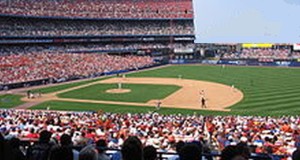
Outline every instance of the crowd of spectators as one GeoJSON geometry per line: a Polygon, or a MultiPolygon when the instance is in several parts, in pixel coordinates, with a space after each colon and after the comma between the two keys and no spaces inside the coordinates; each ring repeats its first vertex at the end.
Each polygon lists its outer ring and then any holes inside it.
{"type": "Polygon", "coordinates": [[[0,18],[0,36],[85,36],[118,35],[184,35],[189,35],[194,33],[193,21],[172,21],[172,23],[169,21],[99,21],[77,20],[56,20],[34,19],[12,18],[0,18]]]}
{"type": "Polygon", "coordinates": [[[97,53],[101,52],[102,53],[115,53],[124,52],[129,51],[127,52],[142,51],[140,50],[146,51],[151,53],[151,51],[156,50],[160,50],[167,49],[170,51],[174,50],[175,48],[184,50],[185,49],[192,49],[194,48],[194,44],[190,43],[172,43],[174,44],[166,43],[137,43],[125,44],[127,43],[121,44],[116,43],[114,44],[79,44],[55,45],[57,46],[47,45],[25,46],[6,46],[0,47],[0,56],[7,55],[35,53],[48,53],[52,52],[59,53],[93,53],[93,52],[97,53]]]}
{"type": "Polygon", "coordinates": [[[79,45],[68,46],[66,50],[68,52],[88,51],[107,50],[112,50],[110,51],[117,50],[140,50],[159,49],[170,49],[172,50],[176,48],[177,49],[189,49],[194,48],[194,44],[192,43],[171,43],[173,44],[167,43],[168,44],[164,43],[140,43],[129,44],[123,43],[125,44],[116,44],[98,45],[93,45],[77,46],[79,45]]]}
{"type": "Polygon", "coordinates": [[[64,81],[76,77],[90,77],[103,74],[104,73],[123,70],[137,69],[150,66],[154,63],[152,58],[148,56],[136,56],[132,55],[126,56],[120,56],[104,54],[92,53],[85,54],[83,53],[79,54],[73,53],[64,53],[48,52],[44,51],[42,52],[32,52],[24,54],[9,54],[0,56],[0,84],[8,84],[26,82],[45,79],[60,80],[64,81]]]}
{"type": "Polygon", "coordinates": [[[223,53],[221,56],[221,54],[217,54],[216,56],[221,57],[223,59],[240,59],[239,54],[240,53],[234,52],[227,52],[223,53]]]}
{"type": "Polygon", "coordinates": [[[153,58],[145,55],[151,55],[152,52],[156,52],[159,50],[166,50],[163,52],[172,52],[175,48],[180,49],[194,48],[194,44],[190,43],[122,43],[117,43],[111,44],[78,44],[56,45],[28,45],[24,46],[20,45],[10,46],[0,46],[0,85],[6,84],[19,83],[38,80],[51,79],[57,82],[57,80],[63,81],[75,78],[79,78],[99,76],[104,73],[122,70],[128,70],[149,67],[154,64],[153,58]],[[117,53],[122,53],[126,54],[134,52],[141,56],[116,56],[117,53]],[[109,55],[106,53],[114,53],[115,55],[109,55]]]}
{"type": "Polygon", "coordinates": [[[296,51],[292,53],[291,57],[294,59],[300,59],[300,52],[298,51],[296,51]]]}
{"type": "Polygon", "coordinates": [[[0,56],[2,55],[23,54],[31,53],[35,53],[40,52],[38,53],[49,52],[64,53],[69,52],[67,53],[82,52],[95,52],[99,51],[110,52],[114,53],[114,51],[116,52],[130,50],[144,50],[167,49],[172,50],[176,48],[177,49],[189,49],[194,48],[194,44],[192,43],[111,43],[107,44],[79,44],[53,45],[45,45],[23,46],[0,46],[0,56]]]}
{"type": "MultiPolygon", "coordinates": [[[[0,110],[0,131],[6,140],[19,139],[34,142],[39,138],[41,143],[45,143],[45,136],[48,137],[46,143],[50,141],[55,144],[59,141],[62,146],[89,146],[78,152],[72,154],[80,158],[88,150],[105,154],[105,148],[116,149],[121,149],[122,160],[133,159],[141,160],[142,152],[139,154],[133,153],[138,150],[141,150],[141,146],[153,146],[145,148],[144,154],[149,156],[151,152],[179,153],[180,160],[189,159],[184,157],[182,152],[189,152],[190,160],[199,158],[192,153],[198,152],[209,153],[221,153],[222,160],[230,160],[239,155],[245,159],[249,159],[250,153],[275,155],[299,156],[299,149],[300,139],[299,135],[300,127],[300,116],[294,116],[278,118],[266,117],[244,116],[212,116],[190,115],[186,116],[180,115],[161,115],[157,113],[123,114],[100,112],[66,112],[44,111],[20,110],[0,110]],[[190,143],[198,144],[198,149],[192,147],[188,149],[181,148],[190,143]],[[138,148],[133,147],[136,142],[140,145],[138,148]]],[[[174,155],[165,157],[171,159],[177,159],[174,155]]],[[[113,153],[113,157],[118,157],[118,153],[113,153]]],[[[64,152],[64,150],[60,150],[56,152],[64,152]]],[[[32,147],[29,151],[35,149],[32,147]]]]}
{"type": "Polygon", "coordinates": [[[243,50],[240,56],[243,59],[257,59],[261,58],[266,59],[288,59],[289,56],[291,52],[287,49],[273,49],[267,48],[265,49],[243,49],[243,50]]]}
{"type": "Polygon", "coordinates": [[[276,49],[266,48],[254,49],[250,49],[244,48],[241,53],[226,53],[221,57],[224,59],[267,59],[276,60],[274,59],[287,60],[292,59],[292,53],[290,49],[276,49]]]}
{"type": "Polygon", "coordinates": [[[32,16],[64,17],[77,18],[154,18],[193,18],[193,11],[192,0],[90,0],[86,1],[80,0],[75,0],[71,1],[67,0],[37,0],[7,0],[0,3],[1,8],[0,13],[5,14],[32,16]]]}

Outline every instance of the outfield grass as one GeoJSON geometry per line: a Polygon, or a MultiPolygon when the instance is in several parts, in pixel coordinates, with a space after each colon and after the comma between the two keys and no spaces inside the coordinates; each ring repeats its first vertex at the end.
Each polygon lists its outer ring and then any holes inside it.
{"type": "Polygon", "coordinates": [[[64,90],[70,88],[79,86],[94,82],[101,80],[107,79],[109,77],[103,77],[105,78],[100,78],[89,80],[77,82],[64,84],[59,85],[55,86],[49,87],[38,89],[33,90],[33,92],[40,92],[44,94],[56,92],[64,90]]]}
{"type": "MultiPolygon", "coordinates": [[[[155,107],[145,107],[120,105],[106,104],[85,103],[72,102],[54,101],[48,101],[50,102],[45,102],[36,106],[31,108],[32,109],[40,109],[45,110],[48,106],[52,110],[74,111],[97,111],[102,110],[106,112],[117,113],[146,113],[150,112],[155,111],[155,107]]],[[[211,115],[212,113],[222,115],[227,115],[230,113],[223,112],[213,111],[215,112],[207,111],[189,110],[183,109],[179,109],[161,108],[158,112],[162,114],[194,114],[194,113],[207,115],[211,115]]]]}
{"type": "MultiPolygon", "coordinates": [[[[156,111],[155,107],[148,106],[132,106],[120,105],[106,104],[84,103],[74,102],[54,101],[48,101],[33,107],[30,109],[46,110],[49,106],[51,110],[72,111],[97,111],[102,110],[106,112],[117,113],[147,113],[151,112],[156,111]]],[[[251,115],[260,116],[282,116],[287,115],[277,111],[271,112],[260,112],[245,110],[227,112],[215,111],[198,110],[184,109],[162,108],[158,111],[158,113],[167,115],[172,114],[193,115],[193,114],[204,115],[220,115],[224,116],[231,115],[242,115],[247,116],[251,115]]],[[[290,114],[288,115],[299,115],[297,114],[299,113],[295,112],[290,114]]]]}
{"type": "Polygon", "coordinates": [[[24,103],[25,102],[23,102],[20,100],[22,96],[18,95],[15,95],[8,94],[4,95],[0,95],[0,108],[11,108],[15,107],[24,103]]]}
{"type": "Polygon", "coordinates": [[[106,93],[106,90],[113,89],[115,89],[119,86],[116,84],[96,84],[90,86],[78,89],[63,93],[59,94],[58,97],[65,98],[83,99],[94,100],[114,101],[131,102],[136,102],[145,103],[149,101],[149,100],[158,99],[163,99],[174,92],[180,89],[182,87],[171,85],[160,85],[138,84],[122,84],[122,88],[125,89],[129,89],[132,91],[128,93],[116,94],[106,93]]]}
{"type": "MultiPolygon", "coordinates": [[[[216,82],[228,85],[234,85],[244,93],[244,99],[239,103],[233,106],[229,107],[232,111],[230,112],[200,111],[176,109],[163,109],[161,112],[165,114],[179,112],[183,114],[190,114],[195,112],[203,114],[220,115],[225,115],[229,114],[234,115],[249,115],[270,116],[299,115],[300,111],[300,69],[296,68],[271,68],[249,67],[235,67],[227,66],[223,68],[220,66],[194,66],[185,65],[181,66],[173,66],[136,73],[128,74],[128,77],[157,77],[176,78],[180,75],[187,79],[201,80],[205,81],[216,82]]],[[[144,108],[140,107],[136,107],[113,105],[107,105],[83,104],[88,107],[77,106],[75,103],[70,104],[69,102],[46,102],[48,103],[52,103],[53,107],[51,108],[66,110],[94,110],[103,109],[108,112],[143,112],[144,108]]],[[[147,94],[142,94],[139,96],[147,96],[147,94]]]]}
{"type": "Polygon", "coordinates": [[[171,66],[169,67],[137,73],[130,74],[129,77],[157,77],[176,78],[180,75],[187,79],[191,79],[215,82],[231,85],[235,85],[235,87],[240,89],[244,94],[244,99],[239,103],[229,108],[235,111],[247,111],[252,113],[261,112],[268,114],[269,112],[273,112],[277,114],[290,115],[300,114],[300,69],[294,68],[271,68],[249,67],[244,67],[226,66],[224,69],[220,66],[171,66]]]}

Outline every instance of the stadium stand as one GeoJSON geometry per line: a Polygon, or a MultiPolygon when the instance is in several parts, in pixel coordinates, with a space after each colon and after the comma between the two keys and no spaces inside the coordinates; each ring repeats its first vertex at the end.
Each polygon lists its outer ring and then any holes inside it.
{"type": "MultiPolygon", "coordinates": [[[[0,0],[0,72],[0,87],[4,85],[42,80],[64,81],[79,78],[89,78],[117,71],[138,69],[151,66],[155,64],[153,55],[158,54],[160,59],[165,57],[160,51],[165,49],[168,57],[184,57],[186,51],[193,55],[195,33],[194,32],[192,0],[41,0],[0,0]]],[[[123,114],[99,112],[69,112],[18,110],[0,110],[0,157],[5,160],[40,159],[96,160],[102,158],[117,160],[141,160],[144,155],[145,160],[149,157],[163,159],[198,159],[202,156],[209,160],[216,156],[223,160],[230,159],[285,159],[299,156],[300,137],[299,132],[300,116],[281,117],[231,116],[211,116],[207,117],[199,115],[188,116],[176,115],[160,115],[156,113],[136,114],[123,114]],[[156,150],[159,156],[155,155],[156,150]]],[[[281,59],[300,58],[299,52],[292,52],[288,49],[243,49],[241,53],[233,52],[223,54],[222,59],[281,59]]]]}
{"type": "Polygon", "coordinates": [[[44,52],[46,53],[35,53],[14,55],[16,54],[10,55],[0,56],[0,69],[1,67],[0,78],[1,76],[0,84],[7,84],[24,82],[47,79],[55,79],[53,80],[62,79],[67,80],[76,77],[91,77],[94,75],[100,75],[104,73],[123,70],[136,69],[146,67],[153,65],[153,60],[151,57],[143,56],[115,56],[104,54],[78,54],[50,53],[44,52]]]}
{"type": "Polygon", "coordinates": [[[74,0],[75,1],[61,0],[50,1],[42,0],[37,1],[31,0],[9,0],[7,1],[3,1],[0,4],[1,9],[0,13],[4,14],[13,15],[17,15],[53,17],[85,18],[150,18],[193,18],[193,9],[191,0],[94,0],[90,1],[74,0]]]}
{"type": "MultiPolygon", "coordinates": [[[[0,86],[4,84],[20,83],[47,79],[60,80],[66,80],[85,77],[86,78],[102,75],[109,72],[125,71],[141,68],[148,67],[154,64],[153,59],[148,56],[160,56],[159,59],[166,59],[164,54],[172,54],[176,48],[179,51],[193,50],[193,42],[195,38],[194,32],[193,15],[193,8],[191,0],[164,0],[160,1],[156,0],[97,0],[87,1],[77,0],[73,1],[63,0],[48,1],[44,0],[35,1],[31,0],[6,0],[0,2],[0,36],[1,78],[0,86]],[[80,64],[74,65],[74,61],[79,61],[79,59],[88,59],[94,64],[93,68],[91,64],[80,64]],[[14,58],[20,58],[17,63],[12,63],[14,58]],[[118,64],[112,64],[122,62],[124,66],[118,66],[118,64]],[[107,61],[113,62],[109,64],[103,63],[107,61]],[[100,52],[103,55],[95,55],[100,52]],[[47,72],[46,68],[51,68],[47,72]],[[60,55],[62,59],[58,58],[60,55]]],[[[23,86],[20,84],[12,88],[23,86]]]]}
{"type": "Polygon", "coordinates": [[[250,58],[256,59],[260,58],[273,59],[288,59],[289,54],[290,56],[290,51],[287,49],[243,49],[242,54],[240,56],[241,58],[246,59],[252,59],[250,58]]]}
{"type": "Polygon", "coordinates": [[[87,52],[111,51],[120,50],[118,51],[134,50],[145,49],[143,50],[152,49],[162,49],[177,48],[182,49],[193,48],[194,46],[193,44],[189,43],[172,43],[174,44],[166,43],[124,43],[96,44],[90,43],[92,44],[76,44],[54,45],[44,45],[24,46],[18,45],[8,46],[4,46],[0,47],[0,55],[24,54],[33,53],[54,52],[58,53],[62,53],[87,52]]]}
{"type": "Polygon", "coordinates": [[[291,50],[287,49],[275,49],[268,48],[264,49],[243,49],[241,53],[226,53],[221,57],[224,59],[272,59],[272,60],[276,59],[287,60],[292,58],[291,50]]]}
{"type": "Polygon", "coordinates": [[[292,53],[291,57],[295,59],[299,59],[300,57],[300,52],[292,52],[292,53]]]}
{"type": "Polygon", "coordinates": [[[143,21],[139,20],[133,21],[120,21],[104,20],[100,21],[82,20],[66,20],[48,19],[46,22],[45,19],[32,19],[24,18],[0,17],[0,36],[89,36],[114,35],[112,36],[121,35],[194,35],[194,28],[193,21],[174,21],[171,23],[168,21],[143,21]]]}
{"type": "MultiPolygon", "coordinates": [[[[49,132],[48,139],[46,143],[52,146],[61,144],[65,144],[65,138],[69,136],[68,144],[73,144],[72,147],[76,148],[76,146],[80,148],[94,144],[102,146],[102,150],[115,149],[122,149],[122,154],[124,154],[126,143],[126,139],[135,136],[139,139],[140,147],[145,146],[153,146],[161,153],[174,153],[170,155],[164,155],[166,159],[177,158],[176,151],[178,151],[181,157],[179,146],[192,143],[197,144],[203,149],[203,155],[208,155],[222,152],[221,156],[227,156],[228,149],[232,150],[234,146],[238,147],[234,156],[243,156],[248,160],[250,156],[267,154],[267,157],[270,158],[268,154],[287,156],[291,156],[300,143],[299,128],[300,118],[296,116],[278,118],[247,116],[210,116],[208,117],[195,115],[191,116],[173,115],[160,115],[156,113],[138,114],[120,114],[100,112],[66,112],[44,111],[18,110],[0,110],[0,130],[3,135],[2,141],[6,140],[11,141],[15,138],[31,143],[38,141],[38,138],[45,138],[45,131],[49,132]],[[98,140],[104,140],[101,144],[98,140]]],[[[114,151],[110,151],[108,155],[115,156],[121,153],[114,151]]],[[[30,150],[26,153],[30,154],[30,150]]],[[[98,147],[91,147],[94,149],[98,147]]]]}

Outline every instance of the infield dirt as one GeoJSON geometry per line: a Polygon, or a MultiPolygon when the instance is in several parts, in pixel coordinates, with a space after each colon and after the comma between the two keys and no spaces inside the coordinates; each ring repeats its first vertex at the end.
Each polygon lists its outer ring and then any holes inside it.
{"type": "MultiPolygon", "coordinates": [[[[150,84],[171,85],[175,85],[183,87],[162,100],[160,100],[162,103],[161,107],[176,108],[197,109],[201,110],[201,96],[200,92],[204,89],[204,96],[206,100],[207,106],[206,110],[231,111],[227,107],[231,106],[237,103],[243,99],[243,93],[239,90],[233,87],[217,83],[203,81],[183,79],[165,78],[109,78],[111,79],[102,80],[84,85],[79,86],[71,88],[61,91],[42,95],[42,97],[33,99],[27,99],[25,96],[22,100],[29,103],[35,102],[40,103],[51,100],[56,100],[74,102],[83,102],[92,103],[111,104],[130,105],[135,106],[156,106],[158,100],[151,100],[146,103],[119,102],[115,101],[105,101],[87,100],[79,99],[61,98],[57,97],[57,94],[66,92],[97,84],[106,83],[116,83],[141,84],[150,84]]],[[[26,109],[32,106],[28,106],[24,105],[19,109],[26,109]]]]}

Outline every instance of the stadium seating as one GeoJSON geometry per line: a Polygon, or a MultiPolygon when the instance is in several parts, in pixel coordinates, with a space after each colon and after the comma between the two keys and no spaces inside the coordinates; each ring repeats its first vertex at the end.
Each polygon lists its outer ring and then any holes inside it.
{"type": "Polygon", "coordinates": [[[242,54],[240,56],[241,58],[246,59],[256,59],[260,58],[267,59],[288,59],[289,54],[290,56],[290,51],[287,49],[243,49],[242,54]]]}
{"type": "Polygon", "coordinates": [[[75,0],[71,1],[67,0],[57,0],[53,1],[39,0],[38,1],[32,0],[14,0],[12,1],[5,1],[0,4],[1,9],[0,13],[4,14],[15,15],[36,16],[59,17],[82,18],[148,18],[152,19],[163,18],[193,18],[193,13],[192,0],[91,0],[87,1],[79,0],[75,0]]]}
{"type": "Polygon", "coordinates": [[[296,59],[300,59],[300,52],[293,52],[291,56],[292,58],[296,59]]]}
{"type": "Polygon", "coordinates": [[[190,35],[194,34],[193,21],[176,21],[172,22],[172,24],[168,21],[103,21],[95,21],[73,20],[56,20],[34,19],[12,18],[6,18],[2,17],[0,20],[0,36],[90,36],[113,35],[113,36],[120,35],[190,35]]]}
{"type": "Polygon", "coordinates": [[[17,54],[7,55],[0,56],[0,66],[1,70],[0,75],[0,84],[8,84],[26,82],[47,79],[54,79],[52,80],[62,79],[67,80],[76,77],[91,77],[95,75],[100,75],[108,72],[141,68],[153,65],[153,61],[151,57],[145,56],[115,56],[104,54],[79,54],[47,52],[34,53],[21,54],[17,54]]]}
{"type": "Polygon", "coordinates": [[[139,50],[147,51],[150,49],[154,49],[178,48],[182,49],[189,48],[193,48],[193,44],[187,43],[188,44],[180,43],[167,44],[159,43],[131,43],[129,44],[103,44],[59,45],[54,46],[50,45],[18,46],[4,46],[0,47],[0,84],[20,83],[39,80],[47,79],[51,78],[55,80],[62,78],[66,80],[78,77],[89,77],[99,75],[110,72],[122,70],[128,70],[142,68],[152,66],[154,63],[153,58],[146,56],[115,56],[104,54],[109,51],[112,52],[139,50]],[[100,51],[103,54],[99,54],[100,51]]]}
{"type": "Polygon", "coordinates": [[[172,115],[160,115],[156,113],[138,114],[119,114],[100,112],[96,113],[90,112],[66,112],[44,111],[18,110],[0,110],[0,130],[6,140],[14,138],[35,142],[42,130],[48,130],[52,134],[51,138],[59,140],[65,134],[71,136],[70,141],[76,146],[85,146],[101,139],[107,141],[107,147],[111,149],[121,149],[126,139],[131,136],[136,136],[140,139],[143,146],[154,146],[159,152],[165,152],[176,153],[175,149],[176,143],[195,143],[201,146],[207,147],[206,153],[220,152],[229,146],[233,145],[242,144],[248,147],[252,146],[252,153],[264,153],[291,156],[295,150],[300,141],[299,130],[300,118],[297,116],[293,116],[278,118],[247,116],[209,116],[209,117],[193,115],[194,116],[172,115]]]}
{"type": "Polygon", "coordinates": [[[273,49],[268,48],[264,49],[243,49],[241,53],[225,53],[222,58],[225,59],[268,59],[273,60],[277,59],[284,60],[292,59],[291,52],[289,49],[273,49]]]}
{"type": "Polygon", "coordinates": [[[136,50],[163,49],[172,49],[176,48],[181,49],[194,48],[194,44],[190,43],[171,43],[173,44],[167,43],[110,43],[108,44],[79,44],[51,45],[45,45],[21,46],[16,45],[12,46],[0,46],[0,56],[3,55],[21,54],[36,53],[50,52],[63,53],[86,52],[94,52],[92,51],[98,52],[103,50],[104,51],[110,51],[112,52],[117,50],[117,51],[136,50]]]}

